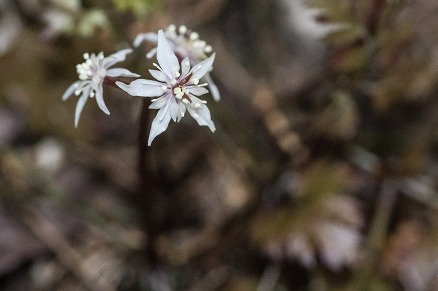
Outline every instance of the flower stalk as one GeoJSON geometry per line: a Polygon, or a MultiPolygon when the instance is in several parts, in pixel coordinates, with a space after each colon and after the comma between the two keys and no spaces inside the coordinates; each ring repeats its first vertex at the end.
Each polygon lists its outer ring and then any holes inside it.
{"type": "Polygon", "coordinates": [[[151,172],[147,162],[148,158],[148,147],[147,142],[149,121],[150,119],[148,100],[144,99],[142,102],[142,107],[140,115],[138,150],[138,166],[139,188],[137,200],[139,204],[143,222],[143,227],[147,236],[147,243],[145,247],[146,253],[146,258],[152,269],[160,266],[160,262],[158,254],[155,247],[158,233],[158,229],[154,213],[153,207],[155,199],[155,189],[151,172]]]}

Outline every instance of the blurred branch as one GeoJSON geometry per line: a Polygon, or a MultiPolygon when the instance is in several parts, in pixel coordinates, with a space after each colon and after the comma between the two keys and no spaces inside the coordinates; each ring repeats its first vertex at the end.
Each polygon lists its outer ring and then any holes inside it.
{"type": "Polygon", "coordinates": [[[56,226],[42,215],[38,214],[36,210],[30,208],[26,210],[22,217],[24,222],[38,239],[39,238],[57,257],[61,264],[75,275],[85,286],[91,290],[108,291],[115,291],[116,287],[114,286],[104,278],[93,268],[84,264],[85,258],[72,246],[68,240],[56,226]]]}
{"type": "Polygon", "coordinates": [[[356,273],[356,277],[353,281],[357,288],[362,290],[362,289],[369,284],[369,280],[372,278],[375,265],[380,251],[385,240],[390,219],[394,209],[397,196],[397,194],[401,186],[400,181],[395,178],[388,178],[383,181],[377,202],[377,206],[371,224],[371,226],[365,246],[365,255],[361,265],[356,273]]]}

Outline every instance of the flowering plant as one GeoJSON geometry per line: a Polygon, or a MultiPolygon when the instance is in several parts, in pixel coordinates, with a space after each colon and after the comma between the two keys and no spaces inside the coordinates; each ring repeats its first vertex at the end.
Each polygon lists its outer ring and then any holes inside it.
{"type": "Polygon", "coordinates": [[[149,108],[154,109],[159,109],[158,113],[153,121],[148,141],[149,146],[155,137],[166,130],[171,119],[176,122],[179,122],[187,110],[200,126],[208,126],[213,133],[216,129],[211,119],[209,110],[204,100],[200,100],[198,97],[209,92],[205,87],[208,83],[199,84],[199,80],[211,69],[214,60],[215,54],[191,68],[189,60],[187,57],[180,62],[166,39],[162,30],[158,31],[158,38],[157,55],[158,65],[154,63],[158,70],[150,70],[151,75],[157,80],[152,80],[138,79],[127,85],[121,82],[116,82],[117,86],[132,96],[153,97],[159,97],[153,100],[149,108]]]}
{"type": "Polygon", "coordinates": [[[81,96],[78,101],[75,112],[75,127],[77,127],[82,110],[89,97],[91,98],[95,97],[99,108],[104,112],[109,115],[110,113],[103,99],[103,84],[108,81],[113,77],[139,77],[139,75],[131,72],[129,70],[122,68],[109,68],[117,63],[125,60],[127,54],[132,52],[132,49],[123,49],[105,58],[102,52],[97,55],[93,53],[91,55],[87,53],[83,55],[85,62],[81,63],[76,66],[79,80],[70,85],[61,98],[64,100],[68,99],[73,93],[78,96],[81,96]]]}
{"type": "MultiPolygon", "coordinates": [[[[153,100],[149,108],[159,110],[152,124],[148,140],[149,147],[155,137],[166,130],[171,119],[176,122],[180,121],[187,111],[201,126],[208,126],[211,131],[215,132],[215,126],[211,118],[210,112],[205,101],[197,98],[209,92],[205,87],[210,85],[210,89],[217,93],[219,92],[214,84],[200,83],[201,78],[211,79],[207,74],[211,71],[215,56],[215,52],[208,57],[198,50],[191,50],[189,54],[180,60],[182,53],[180,48],[170,41],[161,29],[157,34],[146,34],[148,36],[157,35],[157,48],[153,50],[157,57],[158,64],[153,65],[159,70],[149,70],[150,74],[157,80],[137,79],[128,84],[113,80],[112,77],[139,77],[139,75],[122,68],[109,68],[116,63],[125,60],[127,54],[132,52],[132,49],[122,50],[105,58],[102,53],[96,54],[84,54],[85,63],[77,65],[77,72],[80,80],[73,83],[66,91],[63,96],[63,100],[68,99],[73,93],[80,97],[76,107],[75,118],[75,127],[77,127],[80,115],[85,104],[89,97],[95,97],[99,107],[105,114],[110,114],[103,98],[103,84],[115,85],[132,96],[149,97],[159,97],[153,100]],[[198,61],[202,57],[203,61],[198,61]]],[[[195,46],[205,52],[211,52],[211,47],[206,45],[204,41],[199,41],[196,33],[192,32],[190,38],[195,46]]],[[[138,46],[145,34],[141,34],[135,39],[134,44],[138,46]]],[[[219,100],[218,93],[214,99],[219,100]]],[[[167,29],[169,33],[175,30],[167,29]]],[[[176,34],[169,34],[175,37],[176,34]]]]}
{"type": "MultiPolygon", "coordinates": [[[[179,26],[178,29],[172,24],[167,27],[164,31],[164,35],[175,53],[180,60],[181,60],[187,57],[192,67],[208,58],[208,54],[212,54],[213,48],[200,38],[198,33],[190,30],[184,25],[179,26]]],[[[134,40],[134,46],[137,47],[144,41],[146,41],[157,44],[159,38],[157,33],[139,33],[134,40]]],[[[215,101],[220,101],[220,94],[208,71],[204,76],[205,81],[208,83],[208,86],[215,101]]],[[[157,52],[157,46],[149,51],[146,55],[147,58],[152,58],[157,52]]]]}

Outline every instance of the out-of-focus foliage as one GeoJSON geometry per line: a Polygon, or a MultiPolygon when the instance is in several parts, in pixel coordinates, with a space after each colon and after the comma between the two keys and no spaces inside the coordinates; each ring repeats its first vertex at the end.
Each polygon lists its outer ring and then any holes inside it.
{"type": "MultiPolygon", "coordinates": [[[[435,1],[379,0],[274,0],[127,1],[117,0],[57,1],[3,0],[0,4],[0,141],[0,290],[438,290],[438,5],[435,1]],[[188,118],[173,124],[148,147],[147,166],[150,184],[144,192],[138,190],[138,130],[142,99],[128,95],[110,86],[104,88],[105,101],[112,115],[107,116],[89,102],[83,111],[78,129],[73,126],[76,95],[62,103],[61,94],[77,77],[75,68],[85,52],[110,54],[130,45],[138,32],[156,32],[172,23],[186,26],[213,47],[216,57],[211,76],[221,92],[221,102],[206,97],[217,129],[213,135],[188,118]],[[158,258],[154,265],[147,254],[153,249],[158,258]]],[[[121,64],[148,79],[153,60],[147,60],[144,55],[153,47],[145,42],[121,64]]]]}
{"type": "Polygon", "coordinates": [[[311,169],[306,169],[302,174],[286,175],[281,178],[293,181],[290,189],[284,188],[292,198],[291,206],[287,207],[283,205],[274,211],[269,209],[256,218],[256,222],[253,225],[254,238],[266,246],[268,253],[279,260],[284,260],[288,257],[297,258],[305,267],[316,267],[316,255],[319,253],[323,262],[332,269],[337,270],[341,269],[344,265],[356,264],[361,239],[360,228],[362,226],[361,215],[356,201],[349,196],[337,194],[347,192],[350,185],[346,185],[350,182],[348,170],[341,165],[329,165],[324,162],[316,162],[311,169]],[[315,183],[316,179],[321,182],[315,183]]]}
{"type": "Polygon", "coordinates": [[[137,17],[143,16],[147,16],[145,15],[152,10],[156,10],[161,9],[161,2],[158,0],[112,0],[113,3],[118,10],[125,12],[130,12],[134,13],[137,17]]]}
{"type": "Polygon", "coordinates": [[[82,6],[81,1],[75,0],[63,1],[55,0],[51,0],[48,5],[47,9],[42,16],[47,25],[45,29],[42,31],[42,35],[48,39],[61,35],[77,34],[84,37],[91,37],[99,29],[109,29],[109,22],[105,13],[102,9],[93,8],[89,9],[84,9],[82,6]]]}

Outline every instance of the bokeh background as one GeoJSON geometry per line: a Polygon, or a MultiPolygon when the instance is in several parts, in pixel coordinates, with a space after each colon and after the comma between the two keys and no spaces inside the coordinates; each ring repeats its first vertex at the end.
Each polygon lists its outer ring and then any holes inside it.
{"type": "MultiPolygon", "coordinates": [[[[438,2],[427,0],[270,0],[0,0],[0,290],[415,290],[438,290],[438,2]],[[142,100],[111,87],[104,87],[104,98],[112,115],[104,115],[91,99],[84,108],[78,128],[74,128],[75,95],[63,103],[60,96],[77,77],[75,65],[83,62],[82,53],[103,51],[106,55],[130,46],[138,32],[155,32],[172,24],[189,26],[211,45],[217,54],[212,75],[222,95],[220,103],[206,96],[217,130],[214,134],[187,116],[156,138],[147,153],[148,188],[139,191],[138,136],[142,100]]],[[[153,61],[144,57],[152,46],[145,43],[122,64],[147,79],[153,61]]]]}

